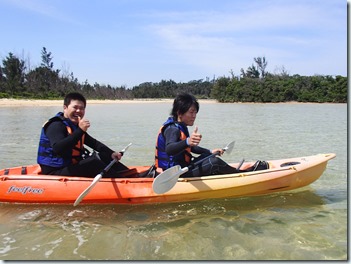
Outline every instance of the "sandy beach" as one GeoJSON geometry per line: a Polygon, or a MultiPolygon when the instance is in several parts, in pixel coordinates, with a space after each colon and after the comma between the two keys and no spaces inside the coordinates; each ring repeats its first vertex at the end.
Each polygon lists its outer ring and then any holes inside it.
{"type": "MultiPolygon", "coordinates": [[[[0,107],[17,106],[59,106],[63,105],[63,99],[61,100],[44,100],[24,99],[0,99],[0,107]]],[[[91,100],[87,99],[87,105],[92,104],[123,104],[127,103],[131,104],[138,103],[172,103],[174,99],[144,99],[122,100],[91,100]]],[[[200,103],[214,103],[217,101],[215,100],[199,100],[200,103]]]]}
{"type": "MultiPolygon", "coordinates": [[[[7,99],[0,99],[0,107],[13,106],[59,106],[63,105],[63,99],[61,100],[47,100],[25,99],[9,99],[5,98],[7,99]]],[[[172,100],[170,99],[160,99],[150,100],[146,99],[140,100],[141,99],[127,100],[91,100],[87,99],[87,104],[115,104],[128,103],[132,103],[163,102],[172,102],[172,100]]]]}
{"type": "MultiPolygon", "coordinates": [[[[28,106],[59,106],[63,105],[63,100],[48,100],[26,99],[12,99],[0,99],[0,107],[28,106]]],[[[87,99],[87,104],[126,104],[149,103],[167,103],[172,104],[174,99],[143,99],[121,100],[91,100],[87,99]]],[[[320,104],[318,103],[308,102],[304,102],[288,101],[290,102],[268,103],[264,104],[320,104]]],[[[199,104],[208,104],[217,103],[217,100],[211,99],[199,99],[199,104]]],[[[256,104],[253,102],[238,102],[238,104],[256,104]]],[[[333,103],[323,103],[326,104],[335,104],[333,103]]]]}

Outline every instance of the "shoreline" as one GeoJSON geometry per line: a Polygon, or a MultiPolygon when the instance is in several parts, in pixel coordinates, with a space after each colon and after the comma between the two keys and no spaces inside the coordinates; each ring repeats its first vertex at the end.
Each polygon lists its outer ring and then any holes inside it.
{"type": "MultiPolygon", "coordinates": [[[[42,99],[44,100],[36,99],[14,99],[2,98],[0,101],[0,107],[26,106],[63,106],[63,100],[52,100],[42,99]]],[[[167,103],[172,104],[174,99],[127,99],[105,100],[99,100],[93,99],[91,100],[87,99],[87,105],[94,104],[125,104],[129,103],[129,104],[152,103],[167,103]]],[[[300,102],[293,101],[289,102],[267,103],[261,103],[264,104],[321,104],[321,103],[305,102],[300,102]]],[[[211,99],[198,99],[200,104],[207,104],[218,103],[217,100],[211,99]]],[[[238,102],[236,103],[222,103],[225,104],[260,104],[253,102],[238,102]]],[[[337,104],[335,103],[323,103],[324,104],[337,104]]]]}
{"type": "MultiPolygon", "coordinates": [[[[4,99],[0,99],[0,107],[13,106],[62,106],[63,104],[63,99],[61,100],[52,100],[42,99],[44,100],[36,99],[14,99],[2,98],[4,99]]],[[[94,104],[115,104],[136,103],[156,103],[171,102],[174,100],[172,99],[144,99],[122,100],[97,100],[93,99],[91,100],[87,99],[87,105],[94,104]]]]}
{"type": "MultiPolygon", "coordinates": [[[[44,100],[36,99],[16,99],[2,98],[0,101],[0,107],[26,106],[63,106],[63,100],[52,100],[42,99],[44,100]]],[[[92,100],[87,99],[87,106],[91,105],[100,104],[130,104],[153,103],[167,103],[172,104],[174,99],[165,99],[126,99],[106,100],[102,99],[100,100],[90,99],[92,100]]],[[[198,99],[199,103],[203,104],[204,103],[217,103],[217,101],[212,99],[198,99]]]]}

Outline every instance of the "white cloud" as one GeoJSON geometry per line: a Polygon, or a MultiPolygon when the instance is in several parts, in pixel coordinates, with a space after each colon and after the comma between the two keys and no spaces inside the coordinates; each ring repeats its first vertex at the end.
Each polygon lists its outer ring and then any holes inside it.
{"type": "MultiPolygon", "coordinates": [[[[169,52],[177,55],[179,59],[189,64],[215,72],[220,71],[228,72],[235,64],[238,68],[250,66],[253,61],[253,57],[266,56],[268,60],[277,59],[277,65],[281,65],[285,60],[297,58],[301,60],[306,53],[314,52],[319,53],[321,49],[333,46],[334,39],[329,37],[335,34],[346,33],[346,25],[339,33],[340,21],[346,21],[346,17],[339,20],[338,16],[346,15],[346,9],[330,9],[330,5],[318,5],[313,1],[284,3],[280,1],[278,6],[275,1],[260,1],[249,4],[247,8],[235,9],[235,2],[232,9],[225,12],[205,11],[198,12],[164,13],[160,15],[164,18],[160,24],[155,23],[149,26],[151,30],[158,38],[163,48],[169,52]],[[164,21],[167,16],[169,21],[164,21]]],[[[272,72],[275,65],[272,65],[272,72]]],[[[302,60],[301,64],[306,63],[302,60]]]]}
{"type": "Polygon", "coordinates": [[[106,0],[102,1],[92,0],[87,1],[81,0],[0,0],[1,11],[0,20],[3,24],[15,17],[8,26],[3,28],[3,33],[8,39],[3,44],[3,52],[25,49],[34,55],[33,65],[40,61],[40,51],[43,46],[53,53],[55,67],[68,62],[77,78],[81,81],[87,79],[91,82],[134,85],[146,81],[159,81],[163,79],[172,79],[176,81],[186,81],[201,78],[228,75],[230,70],[237,74],[251,65],[254,57],[265,56],[268,61],[267,70],[273,72],[277,66],[283,66],[292,74],[307,75],[317,73],[346,75],[347,38],[346,25],[347,18],[346,3],[341,0],[297,0],[293,1],[279,0],[254,0],[250,1],[234,0],[175,0],[170,1],[148,0],[106,0]]]}
{"type": "Polygon", "coordinates": [[[59,2],[53,1],[54,0],[49,1],[37,0],[2,0],[3,5],[5,3],[10,6],[41,16],[49,18],[55,20],[57,20],[77,25],[80,24],[77,20],[67,15],[67,9],[60,9],[59,2]]]}

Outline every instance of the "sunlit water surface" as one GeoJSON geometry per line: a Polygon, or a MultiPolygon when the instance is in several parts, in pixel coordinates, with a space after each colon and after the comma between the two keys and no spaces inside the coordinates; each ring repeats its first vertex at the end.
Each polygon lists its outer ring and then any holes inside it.
{"type": "MultiPolygon", "coordinates": [[[[239,162],[243,157],[247,160],[288,158],[333,152],[338,156],[330,161],[322,177],[308,187],[297,190],[257,197],[211,200],[170,204],[144,205],[83,205],[76,207],[72,205],[48,205],[0,204],[0,259],[13,260],[344,260],[348,259],[347,240],[347,104],[224,104],[201,102],[196,124],[203,135],[202,145],[209,148],[223,147],[232,140],[236,141],[233,153],[222,157],[229,162],[239,162]]],[[[130,142],[134,143],[122,159],[126,165],[153,165],[154,146],[158,129],[168,116],[172,106],[170,102],[159,102],[100,104],[92,105],[88,103],[86,115],[92,123],[89,133],[116,150],[121,149],[130,142]]],[[[0,107],[0,119],[2,125],[0,151],[0,168],[36,163],[36,154],[40,128],[45,120],[60,111],[62,107],[0,107]]]]}

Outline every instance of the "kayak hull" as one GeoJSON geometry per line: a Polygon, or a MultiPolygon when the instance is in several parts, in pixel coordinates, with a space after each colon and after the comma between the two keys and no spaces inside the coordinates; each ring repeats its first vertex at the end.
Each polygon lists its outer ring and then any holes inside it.
{"type": "MultiPolygon", "coordinates": [[[[208,199],[253,196],[262,195],[296,189],[306,186],[317,180],[325,171],[328,161],[336,157],[335,153],[329,153],[310,156],[269,161],[270,169],[236,174],[219,175],[191,178],[179,178],[175,186],[169,191],[163,194],[155,194],[152,188],[153,178],[102,178],[79,204],[140,204],[163,203],[182,202],[208,199]]],[[[0,170],[0,202],[13,203],[24,203],[73,204],[77,198],[92,182],[94,178],[47,175],[39,174],[41,168],[37,165],[26,166],[0,170]]],[[[129,167],[134,168],[139,172],[147,170],[148,166],[129,167]]],[[[242,169],[252,166],[254,162],[247,162],[242,165],[242,169]]],[[[232,166],[239,166],[233,162],[232,166]]]]}

